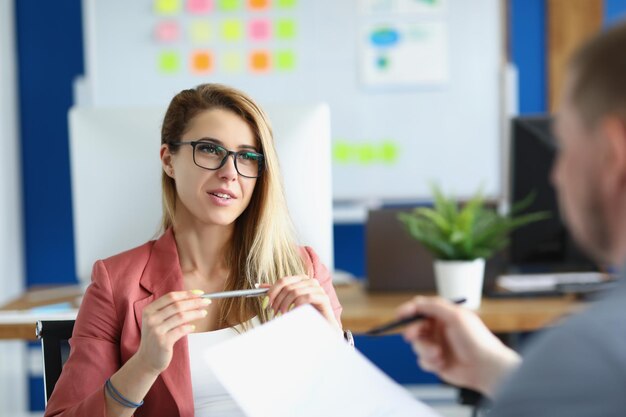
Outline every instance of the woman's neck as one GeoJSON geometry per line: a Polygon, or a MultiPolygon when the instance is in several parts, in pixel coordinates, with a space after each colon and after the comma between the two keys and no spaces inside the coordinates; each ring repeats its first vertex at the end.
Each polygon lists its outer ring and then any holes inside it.
{"type": "Polygon", "coordinates": [[[182,221],[177,221],[174,229],[174,233],[177,246],[180,264],[184,279],[190,286],[208,291],[219,291],[223,289],[228,275],[228,269],[227,254],[232,236],[234,225],[225,226],[213,225],[204,225],[182,221]]]}

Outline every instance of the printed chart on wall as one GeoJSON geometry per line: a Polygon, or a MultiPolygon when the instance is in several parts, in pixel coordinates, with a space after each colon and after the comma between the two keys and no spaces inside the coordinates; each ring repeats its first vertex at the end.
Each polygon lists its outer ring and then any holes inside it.
{"type": "Polygon", "coordinates": [[[98,106],[165,106],[176,92],[204,82],[220,82],[242,89],[263,104],[327,102],[330,106],[332,122],[333,193],[336,200],[411,200],[429,198],[432,180],[460,196],[469,195],[481,186],[487,195],[496,196],[500,194],[500,110],[501,44],[499,0],[135,0],[84,0],[86,45],[86,78],[91,104],[98,106]]]}

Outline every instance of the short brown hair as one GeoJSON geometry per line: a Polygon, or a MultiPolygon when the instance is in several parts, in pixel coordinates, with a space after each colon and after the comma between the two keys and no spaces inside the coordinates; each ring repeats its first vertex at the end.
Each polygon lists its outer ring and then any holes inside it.
{"type": "Polygon", "coordinates": [[[580,112],[582,118],[588,126],[594,126],[604,115],[615,113],[626,119],[626,19],[599,33],[584,44],[572,57],[569,68],[572,76],[571,95],[571,100],[580,112]]]}

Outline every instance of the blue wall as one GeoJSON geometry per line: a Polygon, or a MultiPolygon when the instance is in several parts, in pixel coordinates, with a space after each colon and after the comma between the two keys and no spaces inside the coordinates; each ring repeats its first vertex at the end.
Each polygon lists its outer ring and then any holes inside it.
{"type": "Polygon", "coordinates": [[[67,112],[72,103],[72,82],[75,76],[83,73],[82,31],[81,24],[81,0],[50,1],[28,0],[15,1],[19,79],[18,85],[22,160],[26,285],[76,282],[74,267],[74,252],[69,161],[67,112]]]}
{"type": "Polygon", "coordinates": [[[604,20],[605,24],[613,23],[620,19],[626,18],[626,0],[605,0],[604,20]]]}
{"type": "Polygon", "coordinates": [[[546,9],[545,0],[510,0],[509,20],[510,30],[509,47],[512,62],[517,66],[519,79],[519,114],[542,113],[546,111],[546,97],[547,93],[545,45],[546,33],[546,9]]]}

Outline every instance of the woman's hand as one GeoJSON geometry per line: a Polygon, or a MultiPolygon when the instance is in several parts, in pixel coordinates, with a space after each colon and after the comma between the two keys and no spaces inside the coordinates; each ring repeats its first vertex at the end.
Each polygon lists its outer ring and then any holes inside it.
{"type": "Polygon", "coordinates": [[[139,348],[136,354],[136,358],[148,371],[160,373],[168,367],[172,358],[174,344],[184,336],[194,331],[195,326],[189,323],[207,316],[206,307],[212,302],[208,299],[199,298],[203,291],[197,290],[188,291],[170,292],[145,307],[142,316],[141,340],[139,348]]]}
{"type": "Polygon", "coordinates": [[[341,331],[341,327],[335,317],[330,300],[326,293],[317,280],[304,275],[282,277],[272,286],[265,284],[260,287],[270,288],[267,295],[267,301],[264,299],[264,304],[271,308],[275,315],[283,314],[295,307],[307,304],[311,305],[319,311],[327,321],[341,331]]]}
{"type": "Polygon", "coordinates": [[[505,376],[518,366],[521,360],[517,354],[506,346],[490,332],[477,315],[471,311],[442,299],[433,297],[417,297],[399,307],[398,317],[406,317],[418,313],[426,315],[427,319],[408,326],[404,332],[404,337],[413,347],[418,356],[419,364],[422,369],[436,373],[447,382],[460,386],[475,389],[491,397],[494,391],[505,376]]]}

